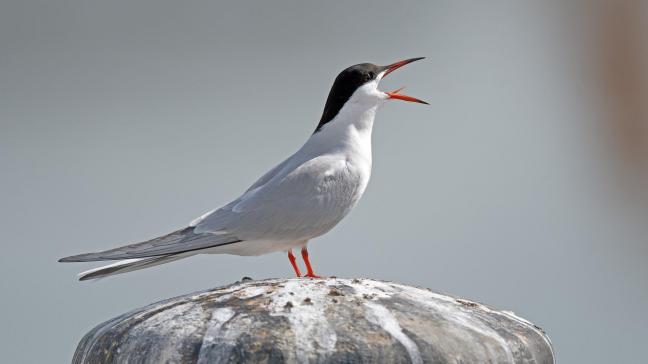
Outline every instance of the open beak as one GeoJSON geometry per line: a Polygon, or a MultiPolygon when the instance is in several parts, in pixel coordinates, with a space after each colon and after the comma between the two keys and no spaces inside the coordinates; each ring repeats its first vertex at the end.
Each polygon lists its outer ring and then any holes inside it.
{"type": "MultiPolygon", "coordinates": [[[[419,99],[399,93],[403,88],[398,89],[390,92],[386,92],[390,100],[391,99],[397,99],[405,101],[414,102],[430,105],[428,103],[419,99]]],[[[385,77],[392,72],[401,67],[412,62],[426,58],[424,57],[416,57],[418,58],[413,58],[400,61],[389,65],[384,67],[385,71],[382,77],[385,77]]]]}

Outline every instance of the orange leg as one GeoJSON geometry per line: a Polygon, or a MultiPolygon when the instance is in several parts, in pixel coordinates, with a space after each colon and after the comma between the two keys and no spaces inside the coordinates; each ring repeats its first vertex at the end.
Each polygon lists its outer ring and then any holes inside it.
{"type": "Polygon", "coordinates": [[[289,250],[288,253],[288,257],[296,274],[297,277],[301,277],[301,273],[299,268],[296,262],[296,259],[294,255],[293,254],[292,250],[289,250]]]}
{"type": "Polygon", "coordinates": [[[306,247],[303,247],[301,251],[302,257],[305,263],[307,269],[307,273],[304,277],[315,278],[321,278],[320,276],[316,275],[315,275],[309,260],[309,255],[306,247]]]}

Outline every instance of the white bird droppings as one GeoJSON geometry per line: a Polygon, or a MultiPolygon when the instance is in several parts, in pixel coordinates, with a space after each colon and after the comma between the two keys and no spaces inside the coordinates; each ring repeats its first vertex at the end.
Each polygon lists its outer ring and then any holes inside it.
{"type": "Polygon", "coordinates": [[[313,354],[316,348],[325,352],[333,352],[337,341],[336,333],[329,324],[324,312],[327,290],[323,289],[324,285],[319,285],[313,282],[294,280],[288,280],[283,287],[275,291],[272,295],[272,303],[269,308],[270,315],[287,317],[295,337],[295,354],[297,363],[309,363],[309,355],[313,354]]]}
{"type": "Polygon", "coordinates": [[[373,302],[366,302],[365,305],[369,310],[366,311],[365,316],[369,322],[380,326],[405,347],[413,364],[423,363],[418,347],[415,342],[404,333],[395,317],[383,306],[373,302]]]}
{"type": "Polygon", "coordinates": [[[223,325],[231,319],[235,314],[234,310],[228,307],[221,308],[218,308],[213,311],[204,337],[198,357],[197,364],[203,364],[210,363],[212,359],[206,355],[207,351],[206,349],[213,345],[217,344],[217,342],[228,342],[233,345],[236,341],[236,337],[232,337],[232,331],[227,331],[223,329],[223,325]]]}

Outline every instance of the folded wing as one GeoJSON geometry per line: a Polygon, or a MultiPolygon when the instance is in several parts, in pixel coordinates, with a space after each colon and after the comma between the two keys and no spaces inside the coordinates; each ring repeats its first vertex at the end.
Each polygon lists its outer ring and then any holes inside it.
{"type": "Polygon", "coordinates": [[[60,259],[59,262],[79,262],[128,259],[139,258],[164,256],[194,251],[236,243],[241,241],[235,236],[225,233],[218,234],[208,233],[204,233],[198,234],[194,233],[194,227],[188,227],[154,239],[99,252],[76,255],[60,259]]]}

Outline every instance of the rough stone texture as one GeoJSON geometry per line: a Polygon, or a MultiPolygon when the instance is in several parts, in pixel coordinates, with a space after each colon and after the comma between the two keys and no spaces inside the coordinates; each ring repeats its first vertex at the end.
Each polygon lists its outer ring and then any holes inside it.
{"type": "Polygon", "coordinates": [[[509,312],[494,310],[478,303],[435,293],[428,290],[394,283],[363,279],[275,279],[259,281],[246,280],[230,285],[167,300],[133,311],[101,324],[89,332],[80,342],[72,363],[235,363],[248,362],[279,363],[283,362],[318,363],[554,363],[553,352],[549,339],[539,327],[509,312]]]}

